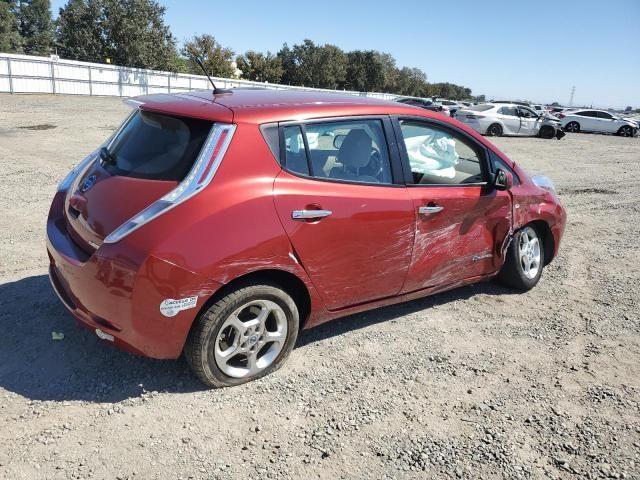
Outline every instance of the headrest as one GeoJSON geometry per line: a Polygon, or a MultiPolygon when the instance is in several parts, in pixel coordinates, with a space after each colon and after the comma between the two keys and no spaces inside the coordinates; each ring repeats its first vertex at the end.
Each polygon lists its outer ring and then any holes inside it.
{"type": "Polygon", "coordinates": [[[372,138],[362,129],[352,129],[346,136],[341,145],[338,154],[338,159],[344,167],[351,170],[360,168],[365,166],[369,163],[372,150],[372,138]]]}

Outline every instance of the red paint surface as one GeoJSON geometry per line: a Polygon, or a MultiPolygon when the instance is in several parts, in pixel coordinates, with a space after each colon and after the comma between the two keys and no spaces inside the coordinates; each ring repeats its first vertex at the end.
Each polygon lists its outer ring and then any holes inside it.
{"type": "Polygon", "coordinates": [[[307,328],[343,315],[416,298],[495,276],[503,261],[503,248],[513,230],[536,219],[546,222],[554,237],[554,256],[559,246],[567,215],[555,196],[533,184],[526,174],[480,135],[456,121],[428,111],[393,103],[340,95],[300,92],[242,91],[214,96],[208,91],[188,94],[141,97],[143,109],[197,117],[238,125],[231,144],[211,184],[205,190],[114,244],[102,244],[103,238],[129,218],[172,189],[176,183],[113,177],[98,166],[83,176],[71,192],[55,194],[47,225],[47,242],[54,285],[76,318],[91,330],[98,328],[114,336],[116,346],[158,359],[179,357],[189,330],[201,309],[222,286],[250,273],[276,269],[296,276],[305,285],[311,300],[311,311],[303,326],[307,328]],[[299,177],[282,170],[261,135],[259,125],[266,122],[350,115],[410,115],[439,120],[463,131],[494,152],[513,168],[520,182],[507,192],[488,187],[372,186],[322,181],[299,177]],[[168,318],[160,314],[159,305],[166,298],[178,299],[198,295],[197,307],[168,318]],[[332,210],[332,215],[314,223],[291,220],[291,211],[308,208],[332,210]],[[445,207],[441,213],[425,216],[417,214],[418,207],[432,203],[445,207]],[[84,194],[76,190],[84,178],[95,173],[96,185],[84,194]],[[75,219],[70,213],[70,206],[80,213],[75,219]]]}

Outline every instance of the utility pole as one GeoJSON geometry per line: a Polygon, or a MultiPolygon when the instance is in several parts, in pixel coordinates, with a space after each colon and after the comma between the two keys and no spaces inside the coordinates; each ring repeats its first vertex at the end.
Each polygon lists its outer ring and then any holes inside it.
{"type": "Polygon", "coordinates": [[[573,106],[573,103],[575,91],[576,87],[574,85],[571,90],[571,92],[569,102],[569,107],[573,106]]]}

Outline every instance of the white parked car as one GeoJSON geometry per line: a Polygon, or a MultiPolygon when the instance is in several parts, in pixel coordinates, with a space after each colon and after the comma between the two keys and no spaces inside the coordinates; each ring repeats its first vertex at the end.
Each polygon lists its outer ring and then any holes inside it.
{"type": "Polygon", "coordinates": [[[436,98],[433,104],[440,105],[444,108],[448,109],[450,113],[450,116],[454,117],[457,111],[465,106],[456,101],[446,99],[436,98]]]}
{"type": "Polygon", "coordinates": [[[636,135],[638,130],[638,124],[634,122],[602,110],[586,109],[577,109],[568,111],[558,114],[562,126],[565,131],[575,133],[583,131],[587,132],[610,133],[628,137],[636,135]]]}
{"type": "Polygon", "coordinates": [[[529,107],[508,103],[491,103],[477,105],[459,110],[455,118],[471,127],[479,133],[494,136],[508,135],[513,136],[539,136],[543,138],[562,138],[564,134],[558,119],[537,113],[529,107]]]}

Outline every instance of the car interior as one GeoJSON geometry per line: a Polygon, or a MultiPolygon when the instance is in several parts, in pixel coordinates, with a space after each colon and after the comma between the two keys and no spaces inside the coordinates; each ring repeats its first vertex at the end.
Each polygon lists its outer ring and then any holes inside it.
{"type": "Polygon", "coordinates": [[[401,128],[415,184],[430,185],[442,185],[479,183],[484,181],[480,164],[480,156],[469,144],[446,130],[442,130],[429,125],[402,121],[401,128]]]}
{"type": "MultiPolygon", "coordinates": [[[[305,126],[307,144],[312,172],[310,172],[302,129],[298,125],[285,127],[286,168],[295,172],[314,177],[375,184],[379,183],[388,184],[392,183],[389,158],[381,127],[377,120],[348,123],[314,124],[305,126]]],[[[401,127],[415,184],[432,185],[469,184],[483,182],[483,178],[478,154],[465,142],[446,131],[424,126],[405,123],[401,127]]]]}
{"type": "MultiPolygon", "coordinates": [[[[392,183],[389,159],[381,126],[377,120],[348,123],[338,122],[331,124],[312,124],[305,127],[313,177],[368,183],[392,183]]],[[[290,170],[307,175],[310,175],[302,132],[299,126],[285,127],[286,167],[290,170]]]]}

